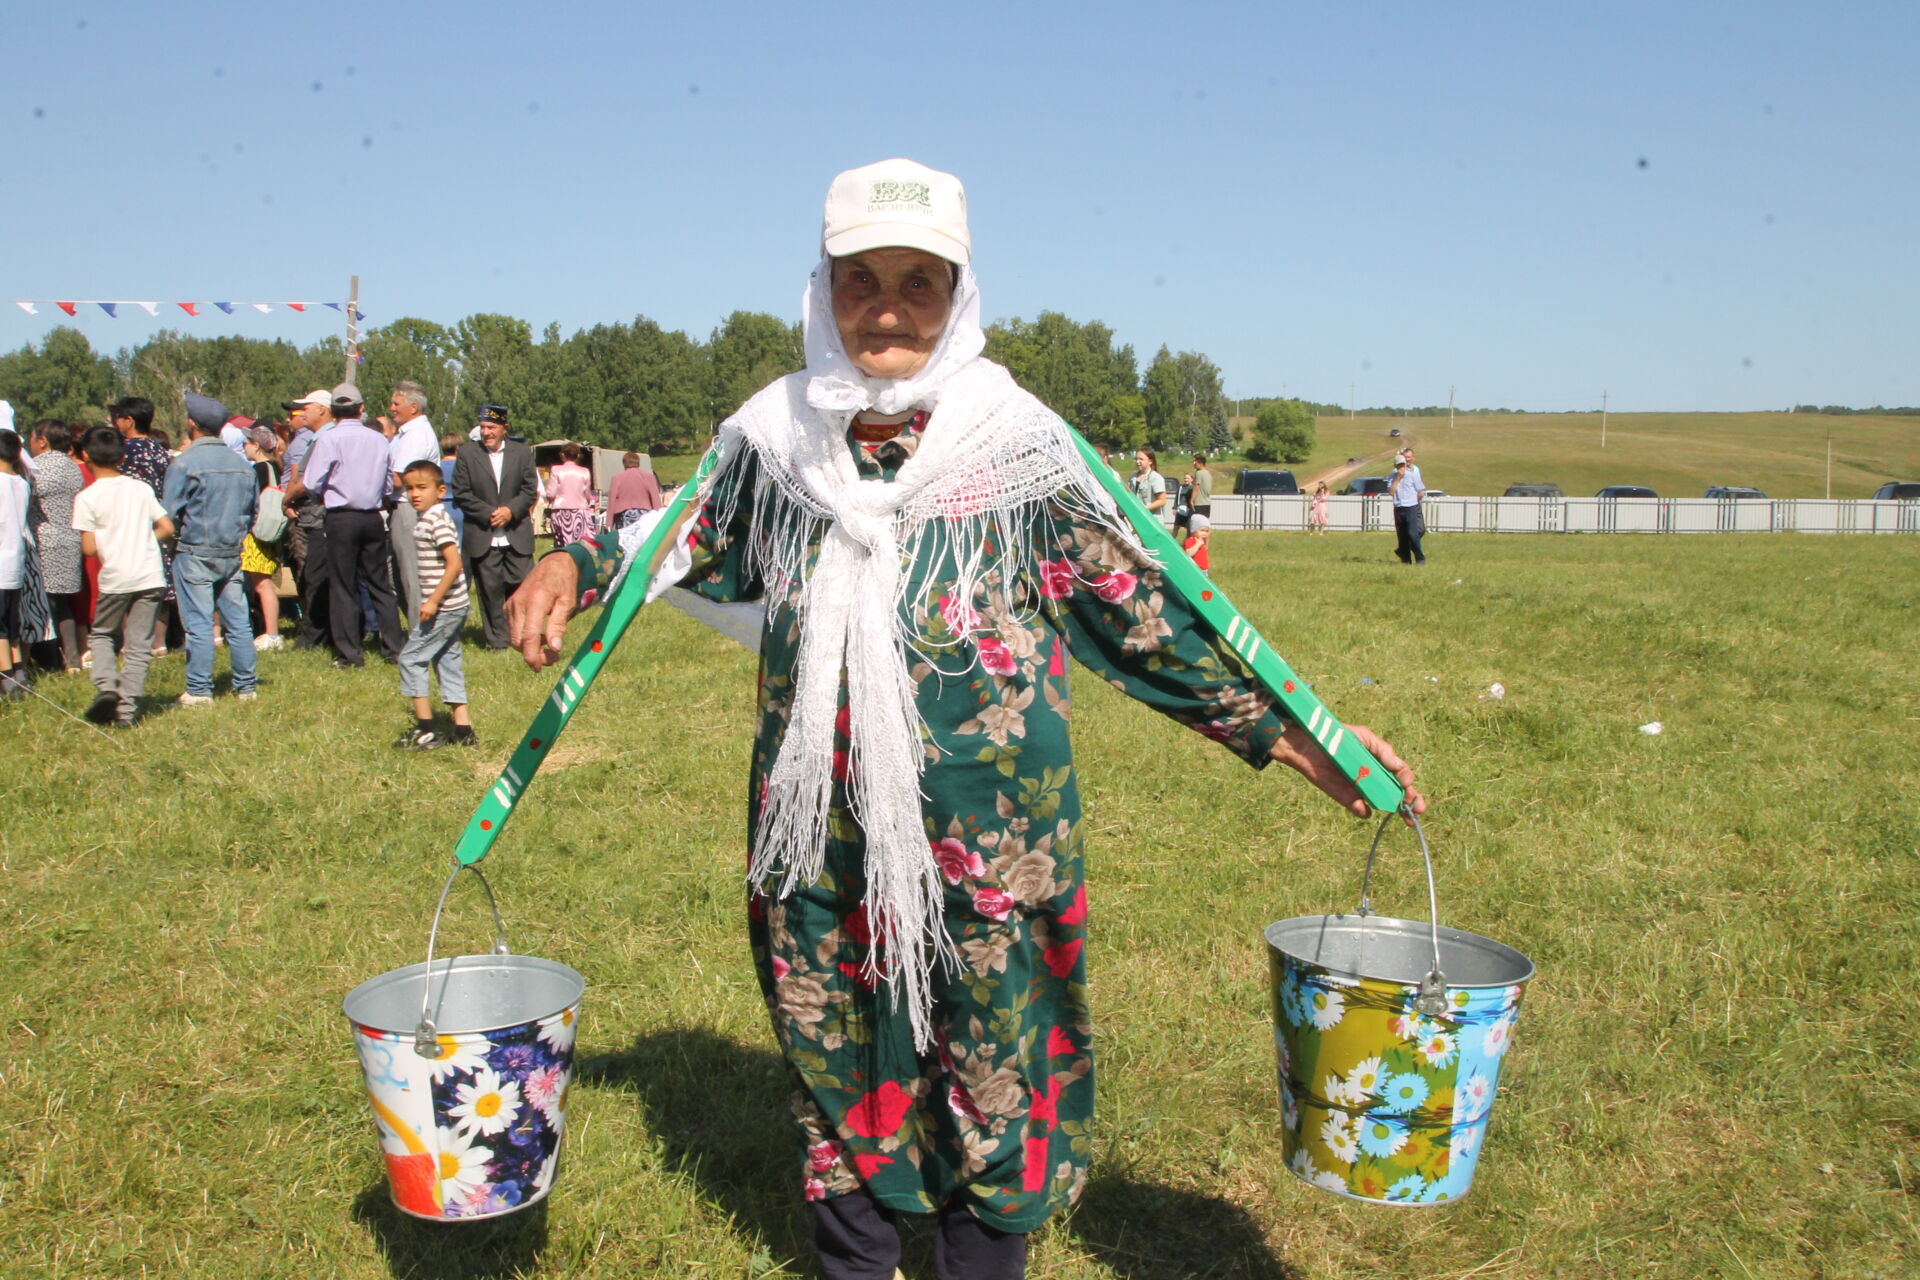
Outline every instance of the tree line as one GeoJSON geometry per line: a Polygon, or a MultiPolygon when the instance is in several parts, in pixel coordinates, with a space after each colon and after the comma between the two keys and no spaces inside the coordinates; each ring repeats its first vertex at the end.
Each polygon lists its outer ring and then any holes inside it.
{"type": "MultiPolygon", "coordinates": [[[[430,415],[445,428],[472,423],[482,403],[508,406],[516,433],[533,440],[569,438],[612,448],[667,452],[696,448],[758,388],[805,365],[799,326],[764,313],[736,311],[701,341],[645,318],[592,326],[564,336],[553,324],[536,336],[527,322],[504,314],[478,313],[449,326],[405,316],[364,335],[353,379],[371,406],[383,408],[395,382],[410,378],[427,390],[430,415]]],[[[344,343],[335,335],[307,345],[235,336],[199,337],[168,329],[112,355],[95,352],[83,333],[65,325],[0,359],[0,397],[11,401],[22,423],[48,417],[80,422],[100,420],[105,405],[122,394],[145,396],[157,405],[157,423],[178,439],[183,423],[182,390],[210,395],[248,417],[278,418],[281,402],[339,382],[347,371],[344,343]]],[[[1007,366],[1016,380],[1103,447],[1228,452],[1235,446],[1219,367],[1202,353],[1161,347],[1142,373],[1131,344],[1116,344],[1110,327],[1045,311],[1036,320],[999,320],[987,328],[986,355],[1007,366]]]]}

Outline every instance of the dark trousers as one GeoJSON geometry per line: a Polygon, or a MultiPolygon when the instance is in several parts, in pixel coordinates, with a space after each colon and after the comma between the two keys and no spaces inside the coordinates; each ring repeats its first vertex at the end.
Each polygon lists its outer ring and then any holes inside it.
{"type": "Polygon", "coordinates": [[[1421,544],[1424,533],[1424,519],[1421,506],[1416,504],[1411,506],[1394,506],[1394,517],[1396,536],[1396,556],[1404,563],[1426,563],[1421,544]]]}
{"type": "Polygon", "coordinates": [[[379,632],[382,657],[396,662],[403,643],[388,567],[390,548],[386,529],[379,512],[334,508],[324,516],[331,591],[329,617],[333,647],[340,658],[357,665],[364,660],[359,595],[363,585],[371,600],[379,632]]]}
{"type": "Polygon", "coordinates": [[[295,561],[296,583],[298,588],[302,615],[295,647],[310,648],[331,645],[330,617],[331,613],[331,572],[323,520],[321,525],[301,528],[303,546],[295,561]]]}
{"type": "Polygon", "coordinates": [[[504,600],[518,588],[531,570],[533,557],[508,547],[488,547],[474,559],[470,581],[479,597],[483,627],[483,642],[487,648],[499,649],[508,646],[509,638],[503,610],[504,600]]]}
{"type": "MultiPolygon", "coordinates": [[[[893,1280],[901,1255],[901,1243],[892,1213],[879,1205],[865,1189],[814,1202],[815,1234],[822,1276],[829,1280],[893,1280]]],[[[957,1203],[949,1203],[940,1210],[935,1246],[935,1269],[938,1280],[1020,1280],[1025,1274],[1027,1236],[1000,1232],[986,1225],[957,1203]]]]}

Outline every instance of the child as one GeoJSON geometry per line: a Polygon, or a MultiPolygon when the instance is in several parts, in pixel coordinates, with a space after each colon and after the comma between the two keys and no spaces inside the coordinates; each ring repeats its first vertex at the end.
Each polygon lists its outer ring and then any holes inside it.
{"type": "Polygon", "coordinates": [[[410,463],[401,474],[405,497],[417,514],[414,532],[420,605],[418,620],[398,658],[402,696],[410,698],[416,725],[394,745],[407,750],[430,750],[449,744],[471,747],[478,743],[468,716],[460,639],[470,603],[456,531],[442,504],[445,486],[439,461],[422,459],[410,463]],[[428,666],[437,670],[442,698],[447,703],[454,723],[450,735],[435,729],[429,698],[428,666]]]}
{"type": "Polygon", "coordinates": [[[26,669],[22,617],[22,599],[27,583],[27,558],[34,553],[28,541],[29,484],[22,474],[26,466],[20,436],[10,429],[0,431],[0,696],[13,701],[25,700],[32,683],[26,669]]]}
{"type": "Polygon", "coordinates": [[[1183,549],[1203,572],[1210,571],[1208,544],[1210,540],[1210,518],[1205,515],[1195,513],[1190,517],[1189,536],[1183,543],[1183,549]]]}
{"type": "Polygon", "coordinates": [[[1310,532],[1318,534],[1326,534],[1329,522],[1328,511],[1328,487],[1323,480],[1317,484],[1311,498],[1311,506],[1308,523],[1310,532]]]}
{"type": "Polygon", "coordinates": [[[99,561],[99,593],[89,634],[92,678],[98,692],[85,714],[90,723],[130,727],[135,721],[150,658],[150,642],[167,585],[158,541],[174,536],[174,527],[148,484],[119,472],[124,450],[121,437],[113,427],[97,426],[86,431],[81,444],[96,479],[73,499],[72,528],[81,531],[83,553],[99,561]],[[124,626],[125,671],[116,671],[116,636],[124,626]]]}

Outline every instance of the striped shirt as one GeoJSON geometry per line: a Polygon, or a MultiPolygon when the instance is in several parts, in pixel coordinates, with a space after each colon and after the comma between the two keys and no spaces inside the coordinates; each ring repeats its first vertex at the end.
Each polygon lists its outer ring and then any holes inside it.
{"type": "MultiPolygon", "coordinates": [[[[419,579],[420,599],[425,600],[438,588],[444,574],[446,563],[443,548],[450,546],[458,548],[459,538],[443,506],[436,505],[419,515],[413,531],[419,579]]],[[[449,588],[440,605],[441,609],[467,608],[469,601],[467,584],[463,572],[449,588]]]]}

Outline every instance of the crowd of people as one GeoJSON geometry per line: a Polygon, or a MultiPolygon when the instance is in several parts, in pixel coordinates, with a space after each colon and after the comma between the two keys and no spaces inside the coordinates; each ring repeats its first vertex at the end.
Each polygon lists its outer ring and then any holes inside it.
{"type": "MultiPolygon", "coordinates": [[[[583,449],[567,443],[543,482],[529,445],[512,436],[506,407],[482,405],[470,435],[436,433],[418,383],[397,383],[383,414],[370,420],[361,393],[351,382],[283,402],[284,419],[248,418],[207,395],[182,394],[186,429],[176,448],[145,397],[124,396],[94,424],[42,419],[19,431],[0,400],[0,699],[29,698],[36,673],[89,674],[97,691],[84,716],[96,725],[131,727],[147,709],[144,686],[152,659],[185,650],[184,708],[213,703],[216,649],[228,651],[231,697],[257,699],[260,653],[286,648],[324,651],[340,669],[363,668],[368,647],[397,667],[413,723],[397,744],[415,750],[477,742],[468,710],[460,650],[469,610],[477,616],[484,648],[508,647],[502,607],[532,566],[536,506],[544,496],[556,548],[592,535],[604,520],[583,449]],[[449,724],[438,725],[429,700],[429,671],[437,674],[449,724]]],[[[630,452],[605,504],[607,524],[622,525],[663,503],[658,483],[630,452]]]]}

